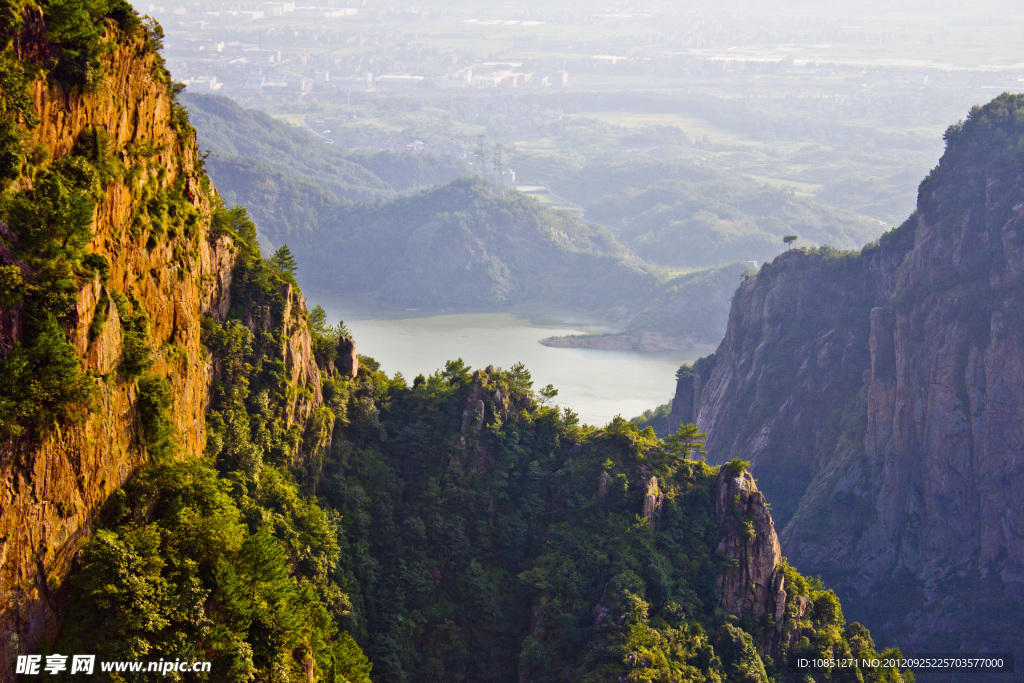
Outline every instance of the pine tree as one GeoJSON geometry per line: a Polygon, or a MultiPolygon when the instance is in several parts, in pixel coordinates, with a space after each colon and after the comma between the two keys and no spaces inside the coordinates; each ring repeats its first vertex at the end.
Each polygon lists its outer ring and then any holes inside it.
{"type": "Polygon", "coordinates": [[[704,447],[705,433],[700,432],[696,424],[682,424],[675,434],[671,435],[665,439],[666,449],[671,453],[679,458],[686,459],[690,455],[696,453],[705,454],[704,447]]]}
{"type": "Polygon", "coordinates": [[[271,264],[282,273],[293,276],[297,269],[297,263],[289,247],[285,244],[275,251],[270,260],[271,264]]]}

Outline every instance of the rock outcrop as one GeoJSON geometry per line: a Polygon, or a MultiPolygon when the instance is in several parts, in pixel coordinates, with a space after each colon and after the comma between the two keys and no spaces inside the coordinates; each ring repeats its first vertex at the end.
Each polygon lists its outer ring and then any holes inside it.
{"type": "MultiPolygon", "coordinates": [[[[244,320],[245,325],[254,332],[276,334],[280,344],[278,352],[284,362],[286,370],[285,380],[289,386],[305,388],[308,391],[297,391],[289,395],[284,415],[287,426],[306,423],[314,409],[323,403],[321,388],[322,380],[320,370],[315,360],[312,349],[313,343],[308,324],[308,316],[304,298],[296,286],[285,281],[281,286],[280,293],[283,306],[277,316],[267,307],[262,306],[249,311],[244,320]]],[[[345,359],[341,358],[342,372],[344,373],[345,359]]],[[[354,341],[352,347],[354,354],[354,341]]]]}
{"type": "Polygon", "coordinates": [[[721,537],[716,552],[726,559],[726,567],[718,576],[722,608],[731,613],[772,614],[778,622],[782,621],[787,596],[781,565],[782,559],[780,543],[763,494],[758,490],[751,474],[745,471],[737,475],[723,468],[717,482],[715,510],[721,537]]]}
{"type": "Polygon", "coordinates": [[[355,341],[347,337],[340,337],[338,343],[337,355],[339,363],[339,369],[342,375],[353,379],[358,374],[359,368],[359,363],[357,349],[355,341]]]}
{"type": "Polygon", "coordinates": [[[606,471],[603,470],[599,478],[598,489],[598,498],[602,501],[607,500],[611,479],[609,475],[606,471]]]}
{"type": "Polygon", "coordinates": [[[657,477],[652,476],[647,484],[642,511],[642,517],[647,521],[649,526],[653,531],[657,531],[659,522],[661,515],[665,497],[659,488],[657,477]]]}
{"type": "Polygon", "coordinates": [[[1019,462],[1024,446],[1024,164],[1016,145],[1024,136],[1022,97],[1007,95],[974,112],[964,125],[950,129],[946,154],[920,188],[917,212],[904,224],[858,254],[824,249],[786,252],[742,285],[734,298],[727,334],[717,352],[681,375],[673,414],[676,421],[695,422],[708,434],[707,449],[712,460],[740,457],[751,462],[779,522],[785,555],[802,571],[821,574],[839,593],[850,617],[864,621],[880,638],[898,638],[906,645],[950,651],[1008,647],[1024,625],[1019,607],[1024,596],[1024,472],[1019,462]]]}
{"type": "Polygon", "coordinates": [[[490,471],[494,465],[493,458],[481,437],[488,422],[488,415],[499,420],[507,419],[511,408],[507,395],[503,394],[500,385],[494,381],[495,367],[489,366],[483,370],[476,370],[473,375],[470,390],[464,405],[461,424],[460,448],[466,451],[468,470],[475,473],[490,471]]]}

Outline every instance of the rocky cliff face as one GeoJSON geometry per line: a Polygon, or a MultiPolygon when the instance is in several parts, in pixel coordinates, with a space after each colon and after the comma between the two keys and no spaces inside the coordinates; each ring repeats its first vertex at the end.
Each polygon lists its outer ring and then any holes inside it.
{"type": "Polygon", "coordinates": [[[736,476],[723,468],[717,483],[715,510],[721,536],[716,552],[729,559],[729,566],[718,576],[722,608],[731,613],[749,612],[756,615],[773,614],[785,608],[786,596],[781,568],[781,552],[779,540],[764,497],[758,490],[751,474],[745,471],[736,476]]]}
{"type": "MultiPolygon", "coordinates": [[[[199,163],[194,133],[183,119],[165,83],[153,78],[155,53],[139,37],[125,38],[103,59],[104,79],[87,93],[66,90],[41,76],[29,87],[40,123],[31,130],[32,143],[49,151],[54,163],[70,153],[86,129],[106,131],[113,149],[128,171],[106,186],[96,203],[87,251],[105,257],[110,276],[87,281],[77,293],[73,328],[67,331],[84,369],[91,372],[98,390],[88,420],[80,427],[59,426],[29,438],[0,445],[0,652],[4,662],[56,635],[62,606],[60,585],[72,568],[77,551],[92,530],[104,501],[148,459],[141,439],[136,383],[119,371],[123,356],[122,322],[112,297],[122,294],[148,318],[153,365],[150,371],[167,379],[173,399],[172,419],[181,454],[202,454],[206,441],[205,417],[214,370],[200,341],[200,318],[205,313],[222,320],[227,314],[235,254],[231,238],[214,235],[210,228],[212,190],[199,163]],[[152,210],[146,199],[170,195],[185,202],[196,215],[194,230],[156,237],[155,229],[139,219],[152,210]],[[106,317],[105,323],[93,325],[95,316],[106,317]]],[[[290,421],[304,421],[319,401],[320,376],[313,361],[304,305],[297,293],[286,292],[285,360],[292,386],[298,387],[290,406],[290,421]]],[[[25,311],[15,308],[0,312],[3,325],[0,354],[6,355],[19,336],[25,311]]],[[[0,243],[0,265],[17,264],[8,245],[13,236],[4,229],[0,243]]]]}
{"type": "Polygon", "coordinates": [[[909,646],[973,650],[1014,646],[1022,621],[1018,607],[1024,594],[1024,472],[1018,463],[1024,439],[1024,168],[1017,145],[1024,132],[1018,118],[1024,107],[1021,97],[1002,96],[947,132],[948,148],[940,164],[921,185],[917,212],[904,224],[858,254],[796,251],[785,253],[741,286],[734,300],[727,335],[715,355],[681,376],[673,418],[695,422],[707,432],[710,457],[749,459],[782,525],[782,550],[801,571],[821,574],[837,589],[852,617],[862,619],[882,638],[898,637],[909,646]]]}

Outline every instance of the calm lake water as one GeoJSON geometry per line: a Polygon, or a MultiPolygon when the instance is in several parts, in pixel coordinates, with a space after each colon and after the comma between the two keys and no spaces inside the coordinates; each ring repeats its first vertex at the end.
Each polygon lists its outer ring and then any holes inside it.
{"type": "Polygon", "coordinates": [[[321,305],[327,311],[329,321],[343,320],[352,332],[360,353],[375,358],[390,376],[399,370],[410,383],[418,373],[428,375],[444,367],[445,361],[461,358],[474,369],[491,365],[507,368],[521,361],[531,373],[536,389],[552,383],[559,391],[555,403],[572,408],[586,424],[603,425],[619,414],[628,419],[670,400],[675,390],[675,372],[680,363],[692,361],[708,352],[699,350],[649,353],[552,348],[541,345],[538,341],[549,336],[608,332],[607,328],[591,324],[534,322],[508,314],[463,314],[381,319],[359,304],[310,294],[308,306],[321,305]]]}

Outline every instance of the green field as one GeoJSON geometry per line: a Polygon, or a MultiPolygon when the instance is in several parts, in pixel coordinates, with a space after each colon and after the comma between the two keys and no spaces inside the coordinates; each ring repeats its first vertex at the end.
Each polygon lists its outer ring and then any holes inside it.
{"type": "Polygon", "coordinates": [[[569,211],[578,214],[582,214],[584,208],[577,204],[553,194],[547,187],[535,185],[516,185],[515,189],[525,195],[531,197],[552,208],[569,211]]]}

